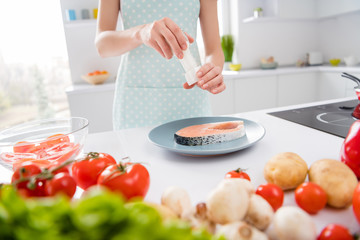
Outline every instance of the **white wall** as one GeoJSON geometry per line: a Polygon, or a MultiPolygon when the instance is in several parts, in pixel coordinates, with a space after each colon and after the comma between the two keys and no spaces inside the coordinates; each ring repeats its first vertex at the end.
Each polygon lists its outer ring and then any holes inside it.
{"type": "MultiPolygon", "coordinates": [[[[360,31],[358,30],[360,25],[360,11],[350,11],[350,7],[346,4],[346,9],[340,8],[341,12],[337,17],[329,18],[322,18],[318,19],[319,14],[318,9],[320,5],[313,4],[313,0],[306,0],[307,7],[299,7],[298,5],[306,1],[285,0],[270,0],[266,1],[262,0],[230,0],[230,8],[232,21],[231,33],[237,36],[234,56],[233,59],[242,64],[243,68],[257,68],[262,57],[274,56],[275,60],[281,65],[294,65],[298,59],[304,59],[308,51],[319,51],[323,52],[325,61],[331,58],[342,58],[351,54],[360,57],[360,31]],[[259,7],[264,8],[264,17],[273,17],[274,21],[245,23],[241,20],[252,16],[254,7],[259,7]],[[294,14],[291,18],[291,10],[294,14]],[[287,13],[285,9],[289,9],[287,13]]],[[[329,11],[320,13],[327,16],[334,13],[329,11]]],[[[346,0],[353,2],[356,0],[346,0]]]]}
{"type": "Polygon", "coordinates": [[[360,12],[356,12],[351,14],[340,16],[336,18],[324,19],[319,21],[319,42],[321,47],[320,49],[324,55],[324,60],[327,61],[332,58],[341,58],[352,55],[356,56],[360,59],[360,12]]]}

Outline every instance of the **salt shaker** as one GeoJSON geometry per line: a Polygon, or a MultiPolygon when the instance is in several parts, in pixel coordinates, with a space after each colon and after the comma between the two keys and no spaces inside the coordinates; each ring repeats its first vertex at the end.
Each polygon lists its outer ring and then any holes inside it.
{"type": "Polygon", "coordinates": [[[189,46],[189,42],[187,39],[186,44],[187,42],[187,48],[184,52],[183,50],[183,58],[179,60],[185,72],[185,77],[187,82],[189,86],[195,84],[198,80],[197,76],[196,78],[196,73],[200,68],[201,66],[198,64],[197,63],[195,59],[192,55],[189,46]]]}

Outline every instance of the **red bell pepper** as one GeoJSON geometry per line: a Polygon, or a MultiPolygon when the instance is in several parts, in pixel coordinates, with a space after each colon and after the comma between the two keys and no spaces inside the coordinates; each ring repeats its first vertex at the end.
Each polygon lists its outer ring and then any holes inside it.
{"type": "Polygon", "coordinates": [[[353,171],[359,180],[360,178],[360,120],[357,120],[352,124],[350,128],[347,136],[342,146],[340,154],[341,154],[341,161],[348,165],[353,171]]]}

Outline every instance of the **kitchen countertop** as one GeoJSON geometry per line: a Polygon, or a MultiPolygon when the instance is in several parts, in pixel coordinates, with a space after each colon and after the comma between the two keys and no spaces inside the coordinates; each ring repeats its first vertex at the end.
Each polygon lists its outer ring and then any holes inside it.
{"type": "MultiPolygon", "coordinates": [[[[298,154],[310,165],[317,160],[325,158],[339,159],[340,147],[345,139],[271,116],[265,113],[274,111],[355,99],[347,98],[301,105],[236,114],[231,116],[244,118],[258,122],[265,127],[266,133],[263,139],[251,147],[234,153],[219,156],[205,157],[194,157],[186,156],[167,151],[154,145],[148,141],[147,136],[151,128],[142,128],[128,129],[120,131],[89,134],[85,146],[85,152],[96,151],[109,153],[117,159],[128,156],[135,162],[143,162],[150,172],[151,181],[146,200],[160,202],[161,193],[168,187],[174,185],[182,187],[188,191],[194,204],[205,200],[212,189],[223,179],[226,172],[240,167],[247,170],[255,187],[266,182],[263,175],[263,169],[267,161],[273,156],[281,152],[294,152],[298,154]]],[[[353,232],[359,231],[359,225],[356,221],[351,208],[338,210],[327,207],[316,215],[313,216],[318,232],[329,223],[337,223],[345,225],[353,232]]],[[[9,182],[12,173],[0,166],[0,181],[9,182]]],[[[284,205],[295,205],[294,194],[292,190],[285,194],[284,205]]]]}
{"type": "MultiPolygon", "coordinates": [[[[270,69],[266,70],[260,69],[243,69],[239,71],[223,71],[223,75],[225,80],[231,80],[248,78],[255,77],[273,76],[276,75],[291,74],[313,72],[334,72],[336,73],[347,72],[351,74],[355,74],[360,73],[360,66],[348,67],[344,65],[340,65],[337,67],[333,67],[329,65],[323,65],[319,66],[309,66],[305,67],[287,66],[282,66],[275,69],[270,69]]],[[[88,84],[84,82],[84,84],[79,84],[73,85],[67,88],[66,91],[67,94],[76,94],[96,92],[111,91],[115,91],[115,82],[107,82],[103,84],[98,85],[94,85],[88,84]]]]}

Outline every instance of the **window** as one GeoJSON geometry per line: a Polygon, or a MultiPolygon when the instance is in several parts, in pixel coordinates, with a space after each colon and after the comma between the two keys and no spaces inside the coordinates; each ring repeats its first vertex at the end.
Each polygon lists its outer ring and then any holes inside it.
{"type": "Polygon", "coordinates": [[[65,88],[71,84],[69,67],[59,1],[39,0],[28,1],[28,0],[11,0],[6,1],[2,1],[0,19],[0,29],[1,33],[0,42],[0,130],[28,121],[45,118],[70,116],[65,92],[65,88]]]}

